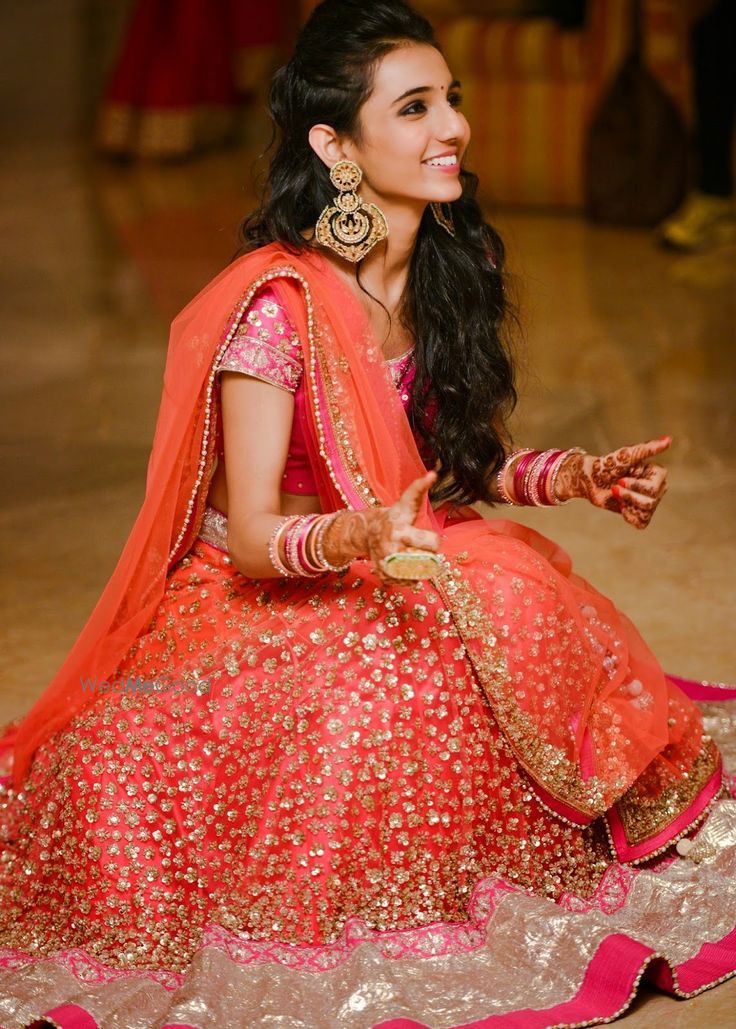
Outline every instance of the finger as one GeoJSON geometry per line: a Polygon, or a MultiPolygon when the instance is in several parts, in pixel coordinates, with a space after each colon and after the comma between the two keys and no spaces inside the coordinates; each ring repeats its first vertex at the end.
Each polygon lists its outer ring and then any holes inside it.
{"type": "Polygon", "coordinates": [[[611,491],[614,495],[621,503],[632,507],[646,509],[651,508],[655,500],[651,497],[634,491],[628,488],[616,484],[612,487],[611,491]]]}
{"type": "Polygon", "coordinates": [[[620,448],[610,455],[614,459],[613,463],[624,471],[636,465],[640,464],[665,451],[670,447],[672,440],[668,435],[659,439],[620,448]]]}
{"type": "Polygon", "coordinates": [[[429,530],[422,530],[412,528],[405,529],[397,534],[397,541],[409,547],[415,547],[419,549],[425,549],[435,552],[439,550],[439,536],[435,533],[429,530]]]}
{"type": "Polygon", "coordinates": [[[423,476],[413,481],[406,489],[398,501],[398,505],[406,511],[409,517],[408,520],[413,521],[419,511],[424,496],[429,490],[437,478],[437,473],[433,470],[431,470],[423,476]]]}
{"type": "Polygon", "coordinates": [[[621,505],[621,514],[627,522],[637,528],[645,528],[649,523],[658,503],[658,499],[654,499],[616,485],[611,491],[621,505]]]}
{"type": "Polygon", "coordinates": [[[631,466],[628,470],[629,477],[636,478],[650,478],[656,472],[657,468],[661,468],[663,466],[644,464],[637,464],[631,466]]]}
{"type": "Polygon", "coordinates": [[[627,505],[622,505],[621,510],[621,514],[624,520],[633,527],[640,530],[647,527],[651,519],[651,515],[647,515],[640,511],[634,509],[627,505]]]}
{"type": "Polygon", "coordinates": [[[655,475],[649,478],[640,478],[626,477],[619,479],[616,485],[637,494],[656,499],[661,499],[667,491],[666,476],[659,475],[655,475]]]}

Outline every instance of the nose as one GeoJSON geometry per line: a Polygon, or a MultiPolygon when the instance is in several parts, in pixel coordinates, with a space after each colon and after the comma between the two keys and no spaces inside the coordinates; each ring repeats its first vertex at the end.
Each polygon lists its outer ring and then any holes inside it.
{"type": "Polygon", "coordinates": [[[460,112],[454,108],[449,104],[445,104],[437,126],[437,131],[438,139],[445,143],[456,143],[463,139],[466,133],[466,121],[460,112]]]}

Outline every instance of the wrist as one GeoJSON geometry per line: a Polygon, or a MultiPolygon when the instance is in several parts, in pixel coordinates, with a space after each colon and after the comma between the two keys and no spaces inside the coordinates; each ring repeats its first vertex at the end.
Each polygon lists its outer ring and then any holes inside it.
{"type": "Polygon", "coordinates": [[[340,512],[327,527],[322,542],[323,551],[326,558],[332,564],[343,565],[357,558],[367,556],[367,527],[366,518],[370,512],[344,510],[340,512]]]}
{"type": "Polygon", "coordinates": [[[588,463],[592,461],[589,454],[578,451],[573,451],[567,455],[561,465],[554,483],[554,498],[557,503],[561,504],[574,499],[588,499],[589,493],[589,476],[588,463]]]}

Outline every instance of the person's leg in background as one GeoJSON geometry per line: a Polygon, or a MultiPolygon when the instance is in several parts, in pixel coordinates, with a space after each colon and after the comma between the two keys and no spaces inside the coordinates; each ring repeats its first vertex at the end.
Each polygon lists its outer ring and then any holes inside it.
{"type": "Polygon", "coordinates": [[[736,3],[732,0],[717,0],[703,17],[694,24],[691,34],[696,122],[697,187],[686,199],[683,205],[658,228],[658,238],[663,245],[683,250],[698,250],[720,242],[736,240],[736,207],[734,203],[732,155],[734,120],[736,112],[736,3]]]}

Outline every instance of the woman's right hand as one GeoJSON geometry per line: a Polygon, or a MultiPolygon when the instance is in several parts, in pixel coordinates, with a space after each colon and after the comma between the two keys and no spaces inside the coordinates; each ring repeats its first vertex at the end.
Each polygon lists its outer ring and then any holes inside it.
{"type": "Polygon", "coordinates": [[[419,528],[414,525],[425,495],[437,479],[437,472],[433,470],[412,482],[397,501],[389,507],[370,508],[362,511],[345,512],[330,525],[325,537],[325,554],[332,563],[339,563],[360,556],[367,557],[372,561],[374,572],[381,581],[393,585],[411,584],[414,580],[398,579],[387,574],[381,566],[381,561],[391,554],[407,549],[415,548],[435,552],[439,552],[440,538],[436,532],[419,528]]]}

